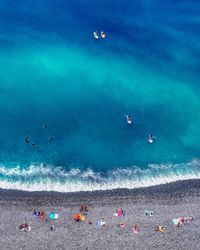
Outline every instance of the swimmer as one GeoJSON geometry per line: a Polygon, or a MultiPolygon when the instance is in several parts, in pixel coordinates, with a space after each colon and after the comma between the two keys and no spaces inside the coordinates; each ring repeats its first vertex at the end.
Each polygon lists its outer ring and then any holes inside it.
{"type": "Polygon", "coordinates": [[[53,137],[49,137],[49,141],[52,142],[53,141],[53,137]]]}
{"type": "Polygon", "coordinates": [[[127,123],[130,125],[132,122],[131,116],[129,115],[126,116],[127,120],[127,123]]]}
{"type": "Polygon", "coordinates": [[[32,147],[36,147],[36,144],[34,143],[32,143],[32,147]]]}
{"type": "Polygon", "coordinates": [[[47,124],[45,124],[41,127],[46,128],[48,127],[47,124]]]}
{"type": "Polygon", "coordinates": [[[96,30],[93,34],[96,40],[100,39],[99,38],[98,32],[96,30]]]}
{"type": "Polygon", "coordinates": [[[153,143],[155,139],[152,134],[149,134],[149,143],[153,144],[151,143],[153,143]]]}
{"type": "Polygon", "coordinates": [[[101,37],[104,39],[106,36],[105,32],[101,31],[101,37]]]}
{"type": "Polygon", "coordinates": [[[24,142],[27,144],[29,144],[29,137],[27,135],[24,139],[24,142]]]}

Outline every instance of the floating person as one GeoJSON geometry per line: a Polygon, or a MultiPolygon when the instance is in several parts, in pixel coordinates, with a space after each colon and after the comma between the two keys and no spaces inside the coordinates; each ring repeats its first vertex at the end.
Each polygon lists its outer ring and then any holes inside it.
{"type": "Polygon", "coordinates": [[[96,31],[94,32],[93,33],[93,34],[96,40],[100,39],[99,38],[98,32],[96,31]]]}
{"type": "Polygon", "coordinates": [[[53,137],[49,137],[49,141],[52,142],[53,141],[53,137]]]}
{"type": "Polygon", "coordinates": [[[27,144],[29,144],[29,137],[27,135],[24,139],[24,142],[27,144]]]}
{"type": "Polygon", "coordinates": [[[127,122],[129,124],[129,126],[132,122],[131,116],[129,115],[126,116],[127,122]]]}
{"type": "Polygon", "coordinates": [[[149,143],[153,144],[152,143],[154,142],[155,138],[155,136],[154,138],[152,134],[149,134],[149,143]]]}
{"type": "Polygon", "coordinates": [[[101,31],[101,36],[103,39],[107,36],[106,35],[104,31],[101,31]]]}
{"type": "Polygon", "coordinates": [[[41,127],[46,128],[48,127],[46,123],[41,127]]]}
{"type": "Polygon", "coordinates": [[[36,144],[34,143],[32,143],[32,147],[36,147],[36,144]]]}

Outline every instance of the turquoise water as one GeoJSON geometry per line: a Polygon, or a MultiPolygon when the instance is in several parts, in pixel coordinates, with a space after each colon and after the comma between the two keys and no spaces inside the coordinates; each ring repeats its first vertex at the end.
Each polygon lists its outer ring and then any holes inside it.
{"type": "Polygon", "coordinates": [[[134,187],[167,182],[178,179],[199,178],[200,116],[199,58],[200,54],[200,4],[196,1],[132,1],[127,3],[123,1],[64,1],[6,1],[0,1],[0,141],[0,188],[19,188],[29,190],[41,190],[72,191],[115,188],[116,187],[134,187]],[[95,40],[92,33],[96,30],[104,30],[107,38],[95,40]],[[157,140],[152,145],[148,143],[148,133],[153,133],[157,140]],[[132,115],[133,122],[130,127],[126,122],[126,114],[132,115]],[[24,136],[29,136],[30,145],[24,143],[24,136]],[[47,122],[47,129],[41,126],[47,122]],[[37,147],[31,147],[31,143],[35,143],[37,147]],[[49,142],[49,137],[53,137],[53,141],[49,142]]]}

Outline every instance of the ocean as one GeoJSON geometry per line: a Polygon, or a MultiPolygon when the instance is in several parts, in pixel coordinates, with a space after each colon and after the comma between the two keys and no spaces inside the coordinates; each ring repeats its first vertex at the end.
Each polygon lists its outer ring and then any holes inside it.
{"type": "Polygon", "coordinates": [[[200,66],[200,2],[193,0],[172,1],[168,0],[159,1],[153,0],[112,1],[80,0],[31,0],[0,0],[0,151],[0,188],[11,189],[21,189],[31,191],[50,190],[64,192],[102,190],[117,188],[131,188],[162,184],[173,181],[200,178],[200,66]],[[156,139],[152,145],[148,141],[148,136],[151,132],[156,139]],[[127,124],[126,115],[132,115],[132,125],[127,124]],[[93,31],[98,31],[99,39],[94,39],[93,31]],[[105,40],[100,37],[101,30],[106,33],[105,40]],[[28,135],[28,144],[23,140],[28,135]]]}

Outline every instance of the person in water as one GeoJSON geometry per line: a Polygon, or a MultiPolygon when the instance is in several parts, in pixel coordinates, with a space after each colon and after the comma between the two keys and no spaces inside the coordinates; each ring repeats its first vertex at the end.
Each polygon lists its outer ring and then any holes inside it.
{"type": "Polygon", "coordinates": [[[155,139],[152,134],[149,134],[149,143],[153,143],[155,139]]]}
{"type": "Polygon", "coordinates": [[[48,127],[47,124],[45,124],[41,127],[46,128],[48,127]]]}
{"type": "Polygon", "coordinates": [[[107,36],[106,35],[104,31],[101,31],[101,36],[103,39],[107,36]]]}
{"type": "Polygon", "coordinates": [[[29,144],[29,137],[27,135],[24,140],[25,143],[28,144],[29,144]]]}
{"type": "Polygon", "coordinates": [[[130,115],[127,115],[127,123],[130,124],[132,123],[132,120],[130,115]]]}

